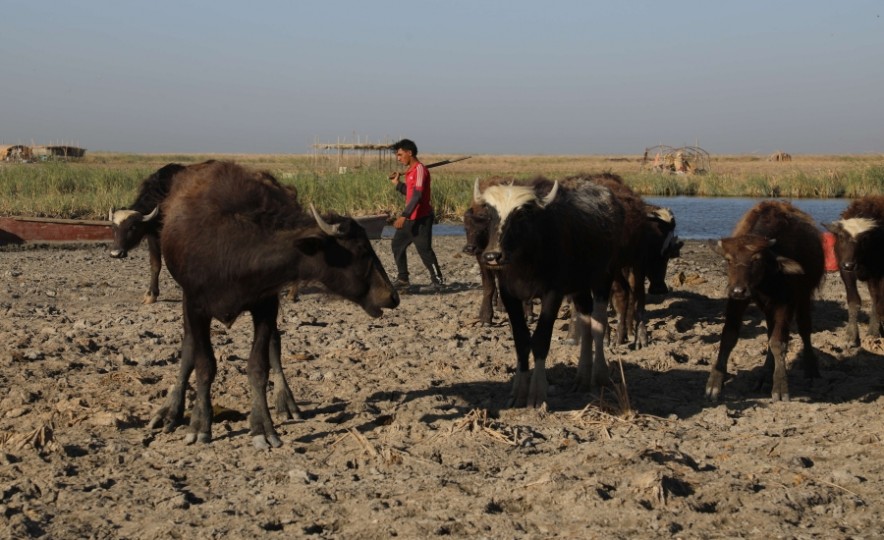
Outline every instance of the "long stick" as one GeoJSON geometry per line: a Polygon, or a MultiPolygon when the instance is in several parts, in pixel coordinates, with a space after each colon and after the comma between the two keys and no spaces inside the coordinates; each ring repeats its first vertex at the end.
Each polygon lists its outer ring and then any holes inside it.
{"type": "Polygon", "coordinates": [[[436,162],[426,165],[427,168],[432,168],[469,159],[472,156],[467,156],[458,158],[445,160],[436,162]]]}

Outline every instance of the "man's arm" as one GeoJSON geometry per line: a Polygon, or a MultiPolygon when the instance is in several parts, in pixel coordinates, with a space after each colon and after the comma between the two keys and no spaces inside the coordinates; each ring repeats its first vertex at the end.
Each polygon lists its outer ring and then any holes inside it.
{"type": "MultiPolygon", "coordinates": [[[[404,217],[408,218],[412,213],[420,202],[422,195],[422,191],[416,189],[413,190],[411,198],[407,202],[404,210],[401,215],[404,217]]],[[[400,184],[403,188],[401,191],[404,193],[404,184],[400,184]]]]}

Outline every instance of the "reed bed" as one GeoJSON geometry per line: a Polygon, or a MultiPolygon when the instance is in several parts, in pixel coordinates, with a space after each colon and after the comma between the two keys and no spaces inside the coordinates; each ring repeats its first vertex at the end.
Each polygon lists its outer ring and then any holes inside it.
{"type": "MultiPolygon", "coordinates": [[[[110,207],[121,208],[131,204],[143,179],[170,161],[186,164],[212,159],[231,159],[246,166],[270,171],[283,183],[296,187],[303,202],[312,202],[320,209],[353,215],[388,213],[395,215],[403,205],[403,197],[393,190],[386,176],[397,164],[378,166],[377,160],[364,159],[369,165],[350,162],[346,172],[341,174],[334,159],[321,156],[290,154],[123,154],[98,152],[75,161],[35,163],[0,163],[0,214],[89,219],[105,219],[110,207]]],[[[610,171],[621,175],[632,188],[644,196],[669,196],[811,198],[852,198],[884,192],[884,154],[861,155],[820,155],[794,156],[791,162],[771,162],[757,156],[717,156],[712,159],[708,173],[700,175],[659,174],[642,169],[639,156],[551,156],[483,155],[433,170],[433,198],[439,220],[458,220],[470,203],[474,179],[493,175],[526,178],[539,175],[555,178],[583,172],[610,171]]],[[[459,156],[450,155],[420,155],[426,163],[459,156]]]]}

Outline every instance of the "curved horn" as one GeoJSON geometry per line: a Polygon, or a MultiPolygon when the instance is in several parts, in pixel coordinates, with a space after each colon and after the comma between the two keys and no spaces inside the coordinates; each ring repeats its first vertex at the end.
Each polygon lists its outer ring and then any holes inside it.
{"type": "Polygon", "coordinates": [[[337,236],[339,233],[339,224],[332,225],[323,220],[319,213],[317,211],[311,202],[310,207],[314,217],[318,225],[323,232],[331,236],[337,236]]]}
{"type": "Polygon", "coordinates": [[[154,219],[158,216],[159,210],[159,206],[156,206],[153,211],[143,217],[142,220],[144,222],[148,222],[154,219]]]}
{"type": "Polygon", "coordinates": [[[543,198],[540,203],[540,207],[545,207],[553,201],[556,197],[559,186],[557,179],[554,183],[550,193],[543,198]]]}
{"type": "Polygon", "coordinates": [[[479,179],[477,176],[474,183],[474,188],[473,199],[475,203],[479,204],[483,202],[483,196],[480,190],[479,183],[479,179]]]}

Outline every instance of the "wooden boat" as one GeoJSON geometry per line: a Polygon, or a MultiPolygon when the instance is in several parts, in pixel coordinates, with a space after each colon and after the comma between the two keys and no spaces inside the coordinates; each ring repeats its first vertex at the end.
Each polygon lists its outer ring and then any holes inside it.
{"type": "Polygon", "coordinates": [[[364,216],[356,216],[355,218],[366,230],[369,239],[380,239],[382,234],[382,230],[387,223],[389,218],[388,214],[376,214],[378,215],[364,216]]]}
{"type": "Polygon", "coordinates": [[[72,242],[111,241],[114,237],[109,221],[27,217],[14,216],[12,217],[0,217],[0,245],[39,242],[72,242]]]}
{"type": "MultiPolygon", "coordinates": [[[[110,222],[101,220],[81,220],[54,218],[44,218],[13,216],[11,217],[0,217],[0,245],[32,243],[39,242],[65,243],[112,241],[113,234],[110,222]]],[[[382,231],[388,220],[387,213],[369,216],[354,217],[366,230],[370,239],[380,239],[382,231]]]]}

